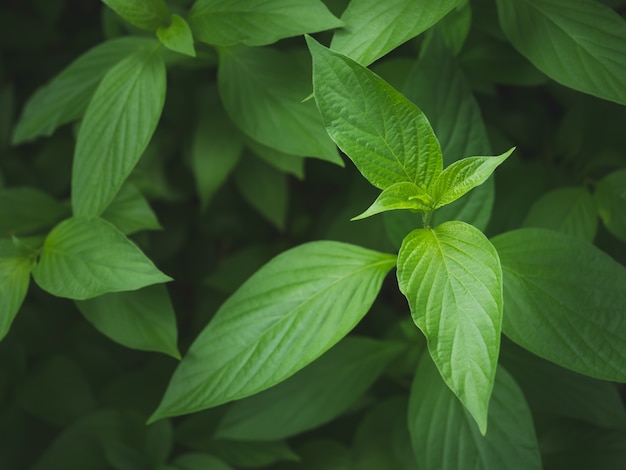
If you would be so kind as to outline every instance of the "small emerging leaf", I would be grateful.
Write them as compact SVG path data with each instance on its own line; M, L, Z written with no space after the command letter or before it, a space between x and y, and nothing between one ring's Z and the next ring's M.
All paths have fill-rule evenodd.
M101 0L120 16L133 25L139 28L149 30L154 30L168 24L170 17L169 10L164 0Z
M159 26L156 33L160 41L169 49L189 56L195 57L194 41L191 30L185 19L174 13L171 17L171 24L166 27Z
M424 211L431 210L432 200L427 192L423 189L415 184L407 182L400 182L385 188L372 205L363 213L350 220L359 220L386 211L401 209L409 209L415 211Z

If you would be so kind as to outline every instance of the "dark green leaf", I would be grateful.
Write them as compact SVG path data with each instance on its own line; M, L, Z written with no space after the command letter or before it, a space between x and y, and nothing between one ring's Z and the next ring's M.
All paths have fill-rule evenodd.
M460 52L467 37L470 31L472 20L472 12L469 0L463 0L440 21L441 32L447 47L456 55Z
M30 273L34 265L34 259L19 252L12 241L8 239L0 239L0 341L8 332L14 319L20 308L28 290L30 278Z
M504 368L499 367L495 379L492 399L489 406L488 432L483 437L472 418L446 386L430 358L425 354L419 363L412 386L409 407L409 424L415 456L420 468L447 470L456 470L461 468L538 470L542 468L538 445L529 408L520 389Z
M498 255L488 239L477 229L463 222L447 222L433 229L419 229L412 232L406 237L399 252L397 273L400 290L407 297L414 321L427 338L429 351L445 381L476 420L482 433L486 431L488 406L496 370L500 341L500 332L502 317L502 276Z
M189 453L178 456L172 463L175 468L181 470L233 470L230 466L215 457L201 453Z
M247 441L213 440L208 445L210 453L218 457L222 460L238 468L267 468L268 465L275 464L282 461L299 461L298 456L288 445L285 441L265 441L261 442Z
M168 48L179 53L194 57L196 56L193 38L191 30L186 21L178 15L174 14L171 17L171 24L166 27L160 26L157 30L157 36L161 42L163 44Z
M155 214L147 201L136 187L126 183L121 189L115 198L102 214L102 218L112 223L121 231L127 235L144 230L157 230L162 228L157 219Z
M161 404L150 420L193 412L255 394L284 380L317 358L347 334L366 313L377 295L384 277L395 264L395 256L384 254L343 243L326 241L305 244L278 255L250 278L223 305L192 345L173 376Z
M0 235L10 235L31 234L50 227L64 218L70 215L69 208L47 194L37 189L28 187L21 187L17 188L0 189Z
M239 44L254 46L268 45L284 38L340 27L343 23L333 16L320 0L267 0L260 2L251 2L247 0L197 0L189 13L188 20L195 36L203 42L217 46L233 46Z
M141 156L148 144L159 120L165 97L165 68L159 44L149 46L121 61L106 74L97 89L88 107L78 133L72 172L72 205L75 216L96 216L101 214L112 201Z
M155 285L129 292L117 292L106 294L87 300L77 301L76 304L83 315L101 332L118 343L128 347L141 350L162 352L180 360L177 344L177 330L174 310L167 289L162 285Z
M621 170L612 173L603 178L596 186L596 190L594 194L594 199L597 206L598 213L607 229L615 236L621 240L626 242L626 170Z
M588 0L571 1L567 0L497 0L499 18L502 29L516 49L541 71L558 82L573 89L622 104L626 104L626 82L622 79L626 74L626 23L619 14L599 2Z
M41 288L57 296L81 300L99 296L105 293L135 290L153 284L166 282L172 279L158 270L139 248L110 223L98 218L70 218L57 225L48 235L43 246L38 264L33 271L34 279Z
M264 145L250 139L248 139L246 144L251 151L260 158L277 169L285 173L291 174L300 179L304 179L304 160L301 156L288 154Z
M626 289L626 269L607 255L587 242L543 229L520 229L497 236L493 241L501 260L504 278L505 311L502 330L513 341L537 355L562 366L589 376L612 381L626 382Z
M378 76L347 57L329 50L310 38L306 38L313 58L313 81L315 98L330 136L351 159L364 176L375 186L382 190L397 182L409 182L425 188L441 173L442 167L441 149L425 115L412 103Z
M164 0L101 0L120 16L133 25L139 28L149 30L154 30L168 24L170 20L170 15L169 10Z

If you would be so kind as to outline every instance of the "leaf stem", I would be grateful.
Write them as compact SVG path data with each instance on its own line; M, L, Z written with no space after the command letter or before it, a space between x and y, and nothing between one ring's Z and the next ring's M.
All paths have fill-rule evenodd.
M425 229L430 229L431 227L431 222L433 211L425 211L423 212L422 213L422 219L423 225Z

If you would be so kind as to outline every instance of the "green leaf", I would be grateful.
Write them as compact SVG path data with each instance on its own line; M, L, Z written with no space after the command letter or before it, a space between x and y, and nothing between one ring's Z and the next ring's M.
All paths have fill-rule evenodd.
M6 336L14 319L20 308L28 290L31 270L34 264L33 258L20 253L11 240L7 239L0 239L0 340Z
M610 381L626 382L626 322L624 318L626 310L626 268L589 243L548 230L528 228L507 232L492 239L500 257L504 278L504 293L506 309L503 321L503 332L516 343L537 355L564 367L589 376Z
M412 103L378 76L347 57L329 50L307 36L307 42L313 58L313 82L315 99L329 134L337 144L351 159L366 179L380 190L399 182L409 182L425 188L441 173L442 167L441 149L425 115Z
M408 418L414 452L420 468L447 470L462 468L538 470L542 468L540 454L531 414L522 392L504 368L498 367L493 390L493 396L489 406L489 431L483 436L471 417L446 386L429 357L424 355L419 364L412 384Z
M297 155L290 155L259 143L249 138L246 142L247 147L257 156L275 168L285 173L291 174L295 176L299 179L304 179L304 159Z
M331 44L331 48L348 56L364 65L368 65L400 45L423 32L435 24L454 8L461 4L463 0L421 0L418 5L414 0L389 0L382 2L375 0L352 0L340 19L345 23L345 27L337 31L333 37Z
M175 469L184 470L233 470L230 466L215 457L201 453L187 453L177 457L172 463Z
M278 384L317 358L341 339L356 325L369 309L379 291L383 278L395 264L394 256L339 242L321 241L304 244L278 255L253 275L223 304L207 327L201 332L176 370L160 405L150 419L153 420L197 411L251 395Z
M14 145L33 140L38 137L51 135L59 126L80 118L86 109L90 99L103 76L117 63L129 55L153 41L148 39L135 37L126 37L111 40L103 43L91 49L77 59L46 85L38 89L28 100L23 110L22 114L13 131L12 141Z
M162 352L180 360L180 354L177 347L177 330L175 314L167 289L162 285L155 285L129 292L117 292L106 294L88 300L76 301L77 306L85 318L93 324L99 331L113 340L127 347L140 350Z
M191 30L185 19L174 13L171 17L171 23L168 27L159 26L156 33L161 43L169 49L179 53L194 57L196 56L194 45L194 42Z
M469 0L463 0L439 22L442 35L446 45L454 55L457 55L461 50L470 31L472 23L472 12Z
M448 386L459 398L477 422L482 433L486 431L488 406L497 365L502 317L502 276L498 254L487 238L477 229L465 223L452 221L445 223L433 229L417 229L407 235L399 251L397 276L400 289L408 300L414 321L427 338L429 352Z
M340 27L343 23L332 15L325 5L320 0L266 0L262 2L251 2L247 0L197 0L189 13L188 20L195 36L203 42L217 46L232 46L240 44L251 46L259 46L271 44L284 38Z
M149 30L154 30L160 27L168 25L170 21L170 15L169 10L164 0L102 0L106 5L131 24L139 28Z
M283 461L298 461L299 457L288 445L285 441L266 441L260 442L221 440L212 440L208 445L210 453L216 456L221 460L238 468L267 468L267 466Z
M52 226L64 218L70 215L68 208L49 195L37 189L28 187L0 189L0 235L27 234L36 233Z
M469 157L456 161L445 169L432 184L429 190L434 201L434 208L440 207L455 201L475 187L480 185L486 181L497 167L509 157L515 148L514 147L501 155L494 157Z
M227 410L216 432L216 438L258 441L283 439L317 427L332 420L344 412L373 384L383 371L386 365L405 348L402 344L378 341L357 337L347 337L314 362L283 382L263 392L236 402Z
M156 216L146 199L135 186L126 183L121 189L112 202L102 214L102 218L112 223L121 231L127 235L144 230L158 230L162 228L158 221Z
M626 74L626 23L617 12L597 1L583 0L574 2L567 0L497 0L499 18L502 29L515 48L542 72L563 85L594 96L626 105L626 84L623 79Z
M378 213L392 210L405 209L409 209L413 211L420 211L429 210L432 204L432 200L429 194L423 189L413 183L405 182L399 182L385 188L372 205L363 213L350 220L357 220L362 219Z
M535 201L524 221L523 226L528 227L545 228L555 230L567 235L580 238L590 242L594 239L597 228L597 212L592 196L586 188L582 187L557 188L544 194Z
M337 154L336 147L328 136L314 102L301 102L311 92L310 65L304 61L305 57L293 52L282 52L269 48L254 48L240 47L221 51L218 78L219 91L225 108L235 124L246 134L257 142L289 154L321 158L341 165L342 161Z
M72 205L75 216L98 216L110 204L146 148L159 120L165 97L165 67L159 45L153 42L151 47L147 47L121 61L107 73L98 87L88 107L78 133L72 172Z
M139 248L110 223L98 218L70 218L60 223L49 233L42 248L39 262L33 272L34 279L41 288L54 295L80 300L96 297L104 293L135 290L153 284L170 281L172 279L161 273Z
M626 242L626 170L622 170L611 173L598 182L595 189L594 198L598 213L608 231L621 240Z

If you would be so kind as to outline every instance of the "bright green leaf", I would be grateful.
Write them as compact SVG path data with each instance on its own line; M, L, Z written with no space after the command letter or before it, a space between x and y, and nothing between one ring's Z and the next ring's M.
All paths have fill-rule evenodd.
M410 39L420 34L435 24L464 0L424 0L417 2L413 0L388 0L384 2L373 0L352 0L341 17L346 26L336 32L331 43L331 48L348 56L364 65L368 65Z
M164 0L102 0L106 5L131 24L139 28L149 30L154 30L168 24L170 20L170 15L168 7Z
M307 36L307 40L313 59L313 79L315 99L329 134L337 144L351 159L363 175L375 186L382 190L397 182L408 182L427 187L441 173L442 167L441 149L425 115L412 103L378 76L347 57L329 50Z
M157 230L162 228L158 221L156 216L145 197L141 194L137 188L129 184L125 184L112 202L102 214L102 218L112 223L121 231L127 235L144 230Z
M501 259L504 281L505 312L503 322L503 332L516 343L537 355L564 367L589 376L610 381L626 382L626 289L626 268L586 241L573 238L549 230L528 228L507 232L492 239Z
M159 271L134 243L127 238L114 226L108 222L97 218L70 218L60 223L49 233L42 248L39 262L33 272L34 279L41 288L54 295L80 300L91 298L108 292L131 291L153 284L165 282L172 280Z
M0 189L0 235L10 235L31 234L48 228L71 214L69 208L47 194L37 189L28 187Z
M608 175L598 182L595 189L594 198L598 213L608 231L621 240L626 242L626 170L619 170Z
M98 87L88 107L78 133L72 172L72 205L75 216L99 216L112 201L141 156L148 144L159 120L165 97L165 67L159 45L151 45L121 61L107 73Z
M383 342L359 337L347 337L314 362L280 384L253 396L235 402L226 412L216 432L216 437L237 440L276 440L290 437L330 421L348 409L373 383L380 375L386 365L405 348L400 344Z
M387 187L383 191L369 208L361 214L350 220L356 220L363 219L375 214L387 211L401 209L409 209L413 211L418 211L429 210L432 204L432 200L426 191L413 183L405 182L399 182Z
M580 238L591 242L595 236L597 228L597 213L592 196L585 187L569 187L556 189L543 194L532 206L523 224L524 227L532 227L552 229L568 235Z
M432 184L429 190L434 201L434 207L437 208L455 201L475 187L480 185L488 179L496 168L509 157L514 150L513 148L501 155L496 157L469 157L456 161L445 169Z
M30 278L30 273L34 263L31 257L21 255L14 245L12 241L8 239L0 239L0 341L7 334L12 323L22 304L28 290Z
M623 79L626 74L626 21L616 12L600 2L589 0L497 0L499 18L502 29L516 49L541 71L559 83L579 91L622 104L626 104L626 83Z
M167 289L162 285L155 285L128 292L115 292L76 302L77 306L81 312L99 331L118 343L131 348L141 350L162 352L176 358L180 358L177 346L177 328L174 310Z
M194 57L196 56L193 38L191 30L187 22L181 16L174 14L171 17L171 24L166 27L160 26L157 30L157 36L161 42L163 44L168 48L179 53Z
M429 351L445 381L476 420L482 433L486 431L488 406L494 379L499 351L502 314L502 276L498 254L487 238L477 228L462 222L447 222L433 229L418 229L407 235L399 251L397 276L400 289L408 300L414 321L427 338Z
M311 91L310 65L298 53L284 52L268 48L256 48L241 47L221 51L218 75L219 90L225 108L235 124L247 135L258 142L288 154L321 158L342 165L335 145L327 135L321 118L313 102L301 102Z
M91 97L105 74L117 63L141 48L153 43L151 39L132 37L124 37L105 42L91 49L77 59L46 85L38 89L30 98L25 106L21 117L14 130L12 138L13 145L29 141L41 136L51 135L57 127L77 119L83 115Z
M499 367L495 379L492 399L489 406L488 432L483 437L472 418L446 386L429 357L425 355L420 361L412 384L408 418L414 453L420 468L444 470L455 470L462 468L506 470L510 469L529 470L542 468L540 454L531 414L522 392L504 368Z
M320 0L265 0L261 2L251 2L247 0L197 0L189 13L188 20L195 36L203 42L217 46L232 46L240 44L251 46L258 46L272 44L280 39L340 27L343 23L332 15Z
M366 313L377 295L384 277L395 264L395 257L344 243L322 241L304 244L280 254L259 270L226 301L192 345L175 372L159 407L151 417L152 421L160 418L194 412L254 394L281 382L317 358L347 334Z

